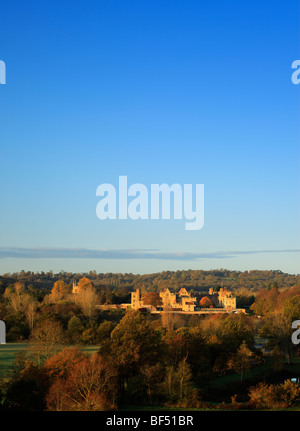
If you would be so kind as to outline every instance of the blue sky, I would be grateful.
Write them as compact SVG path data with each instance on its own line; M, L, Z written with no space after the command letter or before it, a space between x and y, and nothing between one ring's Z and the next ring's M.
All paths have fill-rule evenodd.
M8 84L0 86L1 205L0 218L0 273L28 270L123 272L144 273L164 270L228 268L234 270L271 269L300 274L300 194L300 127L300 87L291 83L291 63L299 57L299 1L263 1L142 1L12 1L2 4L0 19L0 59L6 62ZM200 231L185 231L184 221L150 220L99 220L96 216L96 187L102 183L118 184L119 175L127 175L129 184L142 183L149 187L154 183L205 184L205 225Z

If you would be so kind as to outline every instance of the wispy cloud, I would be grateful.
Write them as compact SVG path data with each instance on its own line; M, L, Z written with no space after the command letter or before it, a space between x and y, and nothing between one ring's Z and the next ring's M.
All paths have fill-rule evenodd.
M194 261L204 259L224 259L233 258L239 255L250 255L276 253L299 253L300 249L267 250L229 251L220 251L207 253L203 252L166 252L156 249L131 249L119 250L101 249L97 250L89 249L63 248L28 248L6 247L0 247L0 258L27 258L25 259L54 258L99 259L151 259L166 260L189 261Z

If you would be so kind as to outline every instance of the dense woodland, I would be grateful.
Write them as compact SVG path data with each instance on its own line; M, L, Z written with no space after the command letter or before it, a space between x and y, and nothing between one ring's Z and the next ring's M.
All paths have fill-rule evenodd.
M140 288L146 291L157 291L166 287L174 289L176 291L183 287L187 288L191 292L203 291L211 287L225 286L230 290L235 290L241 287L245 288L252 292L256 292L262 288L266 288L275 285L280 288L288 288L300 282L300 275L293 275L284 273L280 271L260 271L256 270L243 272L220 269L207 271L203 270L167 271L158 273L141 275L137 274L105 273L97 273L95 270L88 273L69 273L62 271L56 275L52 271L46 272L40 272L22 271L18 273L8 274L3 274L0 278L0 293L10 284L19 281L26 283L27 286L31 286L45 292L52 289L54 281L62 280L67 284L72 284L73 280L77 281L83 277L89 278L95 286L104 287L109 287L110 292L117 293L117 297L121 291L125 295L125 290L120 288L125 288L130 291Z
M243 273L220 270L216 271L182 271L145 275L121 274L97 274L93 271L87 274L21 272L16 274L5 274L0 279L0 317L7 325L7 342L26 343L27 347L17 357L13 372L0 380L0 409L15 410L101 410L118 409L134 405L206 408L300 408L300 386L291 382L290 377L300 377L300 352L298 346L291 342L291 322L300 318L300 276L294 276L276 271L252 271ZM102 304L119 304L130 301L130 292L140 286L142 295L168 287L176 291L183 287L195 292L212 287L217 290L224 285L236 295L238 305L247 309L247 314L216 314L211 316L170 314L153 315L139 311L126 311L120 308L104 309ZM78 294L71 294L74 279L78 285ZM84 349L90 345L96 351L91 356ZM225 385L217 386L222 379L229 379Z

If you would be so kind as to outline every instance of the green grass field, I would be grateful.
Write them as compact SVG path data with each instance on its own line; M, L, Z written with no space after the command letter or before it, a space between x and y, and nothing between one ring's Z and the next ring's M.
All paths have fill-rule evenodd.
M266 358L266 362L258 366L251 368L249 372L245 373L243 377L243 381L251 379L257 379L263 381L267 373L272 370L271 358ZM227 387L229 384L238 383L240 382L240 375L236 373L232 373L224 376L218 377L213 380L209 383L209 387L213 389L219 389ZM283 372L285 371L289 373L287 378L298 377L300 376L300 358L293 358L291 366L286 364L284 366Z
M0 376L3 376L7 374L12 368L12 366L18 352L22 351L26 348L26 344L8 343L10 344L0 344Z
M235 373L231 373L233 374L227 374L227 375L215 378L210 384L210 387L215 388L225 387L230 383L239 382L241 378L239 374ZM271 367L269 357L266 362L263 364L256 367L250 369L250 371L244 374L243 379L248 379L258 377L268 371Z
M6 375L12 370L13 364L16 358L16 355L18 352L26 350L26 344L10 343L6 344L0 344L0 378ZM81 350L89 354L96 352L100 348L97 346L82 346Z

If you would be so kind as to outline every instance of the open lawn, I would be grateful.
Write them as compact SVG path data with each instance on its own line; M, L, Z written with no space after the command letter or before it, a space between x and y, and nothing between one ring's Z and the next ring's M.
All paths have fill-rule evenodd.
M215 379L210 382L210 387L214 388L218 388L227 386L230 383L232 383L241 381L241 377L239 374L235 373L230 373L232 374L227 374L223 376L215 378ZM262 376L271 369L271 366L269 358L267 358L266 362L258 366L251 368L249 372L245 373L243 377L243 380L245 380L253 378L260 376Z
M261 379L262 381L267 376L272 369L271 358L267 357L265 363L255 367L251 368L249 372L244 374L243 380ZM209 386L216 389L218 388L225 387L229 384L233 383L237 383L241 380L241 376L236 373L232 373L224 376L218 377L211 381ZM300 377L300 358L293 358L291 365L284 364L284 368L282 373L286 370L288 377Z
M265 362L260 365L253 366L248 373L245 373L242 380L240 375L234 372L218 377L213 378L202 386L203 394L203 400L212 403L220 403L224 401L226 403L231 403L232 396L236 394L238 402L246 403L249 399L248 395L250 387L255 386L260 382L264 382L275 385L281 384L286 380L295 379L299 379L300 375L300 358L293 358L292 364L288 365L287 363L284 364L284 368L280 371L275 371L272 365L271 358L267 357Z
M0 377L7 375L12 368L14 362L16 358L16 355L18 352L26 350L27 345L26 343L22 344L14 343L10 343L6 344L0 344ZM96 352L99 348L99 346L81 346L81 350L90 354Z
M26 344L10 343L8 344L0 344L0 376L3 376L2 377L8 373L12 368L12 366L18 352L22 351L26 348Z

